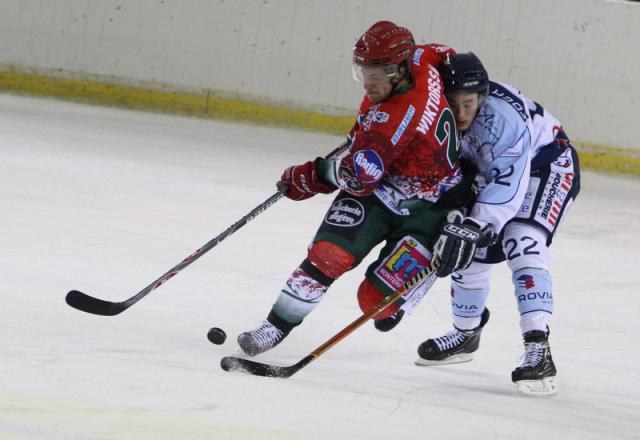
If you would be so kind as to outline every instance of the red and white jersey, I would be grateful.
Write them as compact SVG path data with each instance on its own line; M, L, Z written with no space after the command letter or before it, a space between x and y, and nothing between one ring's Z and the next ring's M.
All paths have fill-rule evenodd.
M374 192L383 199L385 193L393 193L393 199L418 198L435 202L445 191L459 182L461 177L457 160L459 156L454 117L445 99L441 77L436 67L452 49L441 45L422 45L416 47L412 61L413 88L405 92L395 94L379 104L373 105L366 95L361 105L357 120L349 135L351 144L349 153L341 160L337 172L337 182L340 188L355 195L362 196Z

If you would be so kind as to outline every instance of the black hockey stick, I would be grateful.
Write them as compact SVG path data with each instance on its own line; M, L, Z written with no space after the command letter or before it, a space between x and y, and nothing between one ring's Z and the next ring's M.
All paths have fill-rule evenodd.
M124 311L133 305L174 276L179 272L199 258L226 238L283 197L286 190L286 186L270 197L237 222L232 225L219 235L204 245L135 295L124 301L120 302L112 302L93 297L77 290L71 290L66 297L66 301L68 305L82 311L94 314L106 316L114 316Z
M389 307L404 294L433 274L439 265L438 262L432 262L431 264L408 280L403 286L378 304L363 314L309 354L294 365L288 366L279 366L262 363L247 359L230 356L222 358L220 366L223 370L233 372L241 372L257 376L281 378L289 378L357 329L370 319L374 317Z
M204 245L135 295L122 302L112 302L93 297L77 290L71 290L66 296L66 301L68 305L79 310L97 315L110 316L118 315L139 301L199 258L218 244L282 198L287 190L287 186L280 186L278 191L216 237ZM330 158L336 157L348 149L349 144L344 142L325 157Z

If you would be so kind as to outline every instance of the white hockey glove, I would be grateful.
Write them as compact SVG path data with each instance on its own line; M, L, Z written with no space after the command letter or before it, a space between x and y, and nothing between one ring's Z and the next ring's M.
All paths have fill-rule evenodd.
M487 223L475 219L471 217L464 217L460 211L454 210L447 215L447 222L443 226L440 235L435 244L433 253L434 257L434 261L439 262L439 266L436 271L437 277L445 277L456 271L465 269L471 264L476 247L483 247L488 245L493 241L494 235Z

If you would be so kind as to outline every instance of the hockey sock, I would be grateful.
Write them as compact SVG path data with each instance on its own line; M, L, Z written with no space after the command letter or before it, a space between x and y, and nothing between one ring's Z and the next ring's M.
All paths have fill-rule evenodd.
M515 294L521 318L520 323L521 329L523 333L534 330L546 331L548 322L553 310L552 280L548 271L544 269L534 268L524 268L514 272L512 278L515 289Z
M297 325L318 305L330 285L335 280L325 275L317 269L306 258L297 270L296 269L287 281L273 306L272 311L285 321Z
M454 326L460 330L468 330L476 328L480 325L482 312L485 308L485 306L489 292L489 288L469 289L463 287L454 281L451 285L451 300Z

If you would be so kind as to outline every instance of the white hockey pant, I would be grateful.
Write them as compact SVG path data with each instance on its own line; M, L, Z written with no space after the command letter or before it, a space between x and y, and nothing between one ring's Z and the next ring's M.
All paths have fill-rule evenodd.
M546 245L546 233L536 226L516 222L506 225L502 244L507 263L512 272L512 281L514 285L514 292L520 316L520 326L523 333L533 330L546 331L548 322L553 311L552 281L549 273L550 257L549 249ZM474 262L468 269L452 274L452 304L453 322L456 327L462 330L473 329L480 325L480 316L486 304L490 288L491 265Z

